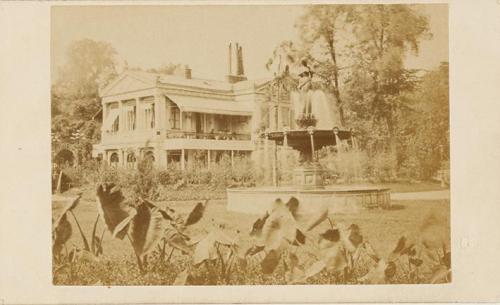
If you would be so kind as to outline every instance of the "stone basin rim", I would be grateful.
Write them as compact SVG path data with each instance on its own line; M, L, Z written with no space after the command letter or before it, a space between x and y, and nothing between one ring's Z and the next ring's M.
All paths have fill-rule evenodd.
M268 193L272 194L283 193L308 194L348 194L363 193L382 192L386 192L390 191L390 188L378 187L369 187L357 186L341 188L331 187L326 187L323 189L302 189L291 186L287 187L263 187L241 188L228 188L226 192L243 193Z

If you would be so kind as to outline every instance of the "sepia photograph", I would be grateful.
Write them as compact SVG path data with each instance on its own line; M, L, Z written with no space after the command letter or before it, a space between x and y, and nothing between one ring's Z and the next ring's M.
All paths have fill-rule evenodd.
M51 256L52 285L60 286L327 285L434 284L443 286L453 284L450 213L450 113L448 4L430 3L400 4L212 5L51 5L50 10L50 130L52 245L43 250Z

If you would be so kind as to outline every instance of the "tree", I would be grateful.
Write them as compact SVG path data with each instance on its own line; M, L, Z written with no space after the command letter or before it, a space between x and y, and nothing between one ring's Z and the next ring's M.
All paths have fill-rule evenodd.
M98 42L88 39L72 42L67 51L67 60L53 81L51 92L52 130L54 145L71 144L78 151L79 159L89 159L92 146L99 138L99 127L97 122L93 122L92 118L101 107L98 93L99 89L108 84L116 75L116 50L107 42Z
M447 62L443 62L437 69L427 72L421 79L414 93L408 96L409 104L414 111L406 116L406 120L400 120L398 128L399 132L398 134L400 146L398 150L402 152L400 163L405 167L415 167L411 170L419 179L426 179L431 177L449 161L449 70Z
M346 81L349 93L352 108L356 114L364 113L357 118L368 119L388 134L390 150L395 154L396 144L397 111L404 106L403 93L413 90L415 83L415 71L405 69L403 61L408 50L418 53L420 39L429 36L428 19L408 5L360 5L349 12L349 19L352 25L355 41L350 48L350 56L354 59L354 64Z
M78 98L89 97L96 97L99 88L107 85L110 81L116 77L116 51L109 43L103 42L98 42L88 39L83 39L72 43L68 48L67 53L67 61L60 71L56 83L60 90L68 97Z

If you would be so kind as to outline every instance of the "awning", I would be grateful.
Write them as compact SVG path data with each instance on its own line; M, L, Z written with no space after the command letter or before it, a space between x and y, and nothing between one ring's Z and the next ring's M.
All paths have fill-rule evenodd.
M253 111L252 103L248 102L241 102L226 100L220 100L208 98L204 98L181 96L173 96L169 95L168 98L174 102L182 111L187 112L209 113L214 114L239 115L242 116L251 116Z
M114 109L110 109L108 114L104 122L103 123L103 127L105 131L109 131L112 130L112 126L116 119L119 115L119 109L117 108L112 108Z

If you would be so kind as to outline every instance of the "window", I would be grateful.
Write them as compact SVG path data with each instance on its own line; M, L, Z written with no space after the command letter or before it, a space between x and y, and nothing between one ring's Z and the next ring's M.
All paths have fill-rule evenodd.
M153 162L155 161L155 157L153 152L151 151L147 151L144 155L144 159L150 161L148 162Z
M115 152L111 154L110 159L111 166L116 167L118 165L119 159L118 153Z
M126 119L127 117L126 125L127 130L135 130L136 124L136 107L134 106L130 106L127 108L127 112Z
M171 106L170 109L170 125L171 129L179 129L180 127L180 109L176 106Z
M290 120L291 122L290 113L290 109L286 107L282 107L281 110L281 121L282 127L290 127Z
M145 106L145 113L144 111L145 117L145 128L148 129L154 129L155 127L155 118L154 107L154 103L152 103Z
M133 154L135 153L129 153L127 156L127 168L130 168L131 169L135 167L136 159L135 155Z
M111 131L114 132L118 132L119 130L119 116L117 116L114 121L112 125Z

